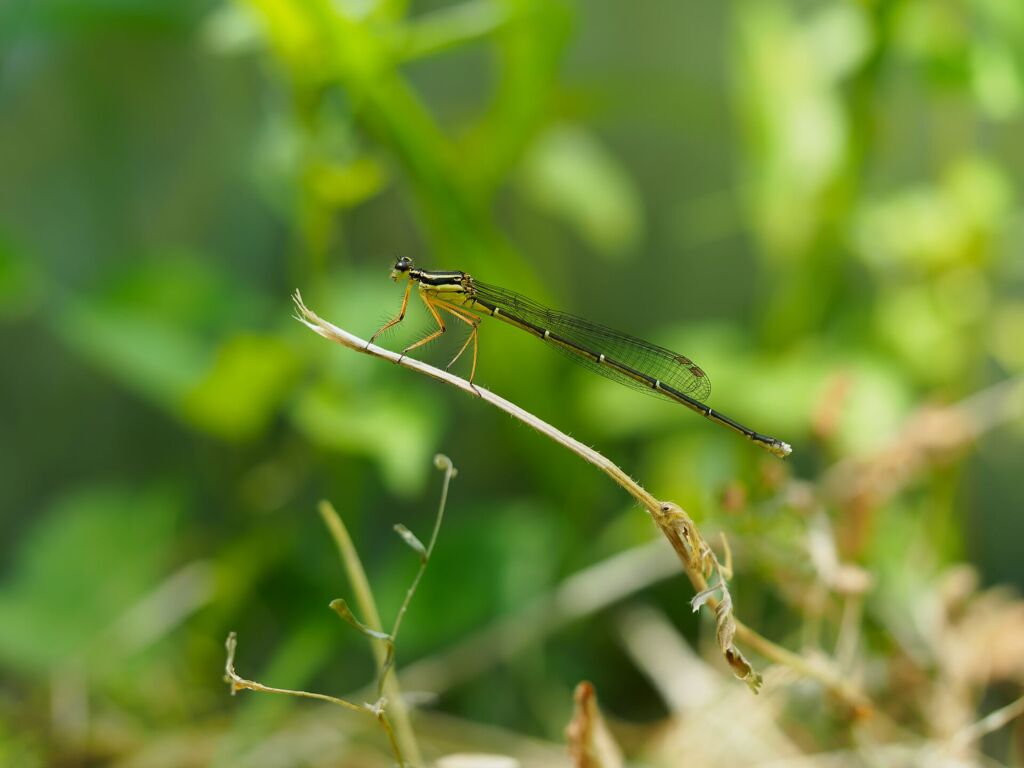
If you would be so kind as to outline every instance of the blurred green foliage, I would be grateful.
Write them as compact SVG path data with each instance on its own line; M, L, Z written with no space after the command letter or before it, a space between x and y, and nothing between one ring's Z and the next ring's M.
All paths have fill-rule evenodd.
M525 604L580 567L650 538L652 527L599 473L483 405L400 370L331 346L293 322L289 294L297 287L321 316L368 338L401 298L386 276L397 254L430 268L460 269L684 352L711 373L714 406L795 446L784 469L734 436L674 407L589 376L510 328L482 326L478 380L606 453L663 498L678 500L701 524L728 532L738 555L737 611L750 624L788 646L805 640L793 583L814 578L800 539L806 522L777 492L785 472L814 481L835 460L878 452L924 403L951 402L1024 371L1024 272L1021 186L1024 170L1024 6L1017 0L679 3L546 0L292 0L204 1L16 0L0 8L0 351L4 364L0 442L0 762L22 765L123 759L152 765L191 742L193 764L230 764L243 747L279 727L297 705L253 696L227 701L220 678L225 634L240 632L240 663L267 684L347 691L373 677L362 641L325 608L346 589L314 502L328 497L350 525L385 610L396 608L416 564L389 527L427 527L436 485L429 457L443 449L460 469L434 561L405 625L399 659L414 660ZM830 508L843 556L867 567L877 579L864 619L877 636L956 559L974 563L986 582L1024 582L1019 564L1022 434L1018 419L852 523L844 506ZM442 710L559 740L577 679L589 677L619 717L657 717L652 689L623 656L602 613L440 700ZM687 636L696 637L681 579L641 596L668 609ZM420 312L384 343L398 349L430 322ZM749 502L737 511L722 500L738 487ZM456 339L423 353L437 364ZM885 659L888 639L870 646Z

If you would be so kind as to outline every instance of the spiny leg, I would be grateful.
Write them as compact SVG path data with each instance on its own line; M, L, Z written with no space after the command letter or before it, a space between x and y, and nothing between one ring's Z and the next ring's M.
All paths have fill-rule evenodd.
M478 346L478 327L480 323L480 318L452 305L439 300L436 305L471 326L471 330L469 335L458 352L446 367L447 371L462 356L471 341L473 343L473 360L469 382L472 386L475 374Z
M406 287L399 313L396 317L386 323L371 336L367 346L373 343L376 338L382 333L397 324L403 320L405 314L410 293L412 286L412 282L409 282Z
M408 353L414 349L430 342L444 333L447 329L444 322L435 308L434 304L429 300L425 294L419 293L420 297L438 324L439 328L420 340L404 349L399 359L404 358Z
M473 342L473 360L469 382L472 383L475 376L475 369L476 365L478 344L477 337L478 332L477 329L478 323L470 323L471 330L469 335L458 352L445 367L448 371L462 355L470 343Z

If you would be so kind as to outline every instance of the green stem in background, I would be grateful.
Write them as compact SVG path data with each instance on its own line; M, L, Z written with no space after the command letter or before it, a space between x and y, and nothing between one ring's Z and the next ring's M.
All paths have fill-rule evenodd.
M457 473L450 459L439 453L434 460L435 466L445 473L437 515L428 545L424 546L416 536L403 526L396 524L395 529L420 558L420 566L405 596L390 633L383 631L379 612L368 579L350 535L339 514L327 500L321 501L318 510L337 547L361 613L366 619L365 623L357 618L344 599L333 600L330 606L341 618L369 638L378 671L377 702L360 705L347 700L323 694L271 687L239 677L234 671L234 657L237 644L236 635L232 632L226 641L227 657L224 679L231 684L232 694L242 689L282 694L328 702L350 710L373 715L385 732L398 764L404 768L407 764L422 765L423 761L396 676L388 673L393 670L395 657L395 641L404 616L423 576L439 535L451 480Z
M395 526L396 530L420 555L420 566L397 613L387 644L388 651L386 662L381 668L378 686L378 693L382 692L384 684L389 672L393 669L395 660L395 644L402 621L427 567L438 537L444 514L451 479L457 475L457 471L449 458L442 454L437 454L434 459L435 467L444 472L442 491L437 513L429 544L424 549L421 543L403 526Z
M558 70L568 40L573 11L565 0L469 0L414 17L405 16L405 2L389 3L363 15L329 0L294 3L287 0L248 0L247 5L262 22L274 59L289 75L300 117L315 123L324 99L339 85L344 92L352 125L362 135L351 141L351 150L358 151L364 134L371 144L398 159L394 166L403 186L412 191L416 213L432 241L432 252L457 255L471 266L499 254L522 270L521 259L494 225L493 201L519 162L527 145L550 117ZM407 77L404 63L479 44L494 58L495 81L489 92L488 104L462 138L452 139ZM302 219L314 263L322 265L339 202L319 197L315 187L307 184ZM311 131L307 142L318 145L318 131Z
M338 548L340 557L349 579L360 612L370 630L370 644L382 682L381 689L394 725L394 735L400 748L399 753L414 765L422 765L423 761L397 679L389 675L385 681L380 671L385 669L388 662L389 651L378 609L363 566L349 534L341 518L331 504L325 500L319 504L318 509ZM338 609L333 602L331 608Z

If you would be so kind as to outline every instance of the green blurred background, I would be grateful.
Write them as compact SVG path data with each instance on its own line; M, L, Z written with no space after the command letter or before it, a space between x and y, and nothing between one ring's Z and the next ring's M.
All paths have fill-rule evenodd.
M386 276L397 255L434 269L457 269L689 354L711 375L714 407L795 447L785 464L686 411L599 379L502 324L483 324L477 381L604 452L659 496L680 502L707 531L726 531L737 555L736 611L762 633L797 651L806 641L807 607L793 595L816 578L802 542L812 513L788 501L797 478L815 483L836 460L877 455L923 405L955 402L1024 370L1024 217L1024 6L1017 0L727 3L530 0L255 0L230 4L205 0L10 0L0 8L0 645L0 761L15 765L250 764L237 755L294 724L311 705L249 694L231 700L221 679L226 632L240 632L239 670L268 684L344 693L373 679L366 642L325 607L349 589L315 504L329 498L350 526L385 615L394 614L417 562L390 529L397 521L426 536L441 486L431 456L444 451L459 469L437 551L399 640L399 664L443 652L471 631L515 612L577 570L658 536L641 510L595 470L502 414L437 383L327 343L292 320L293 289L321 316L367 338L396 309L402 293ZM897 655L892 620L956 561L972 562L984 584L1023 583L1020 472L1024 456L1020 419L1001 419L977 441L926 467L854 524L850 505L823 503L841 553L876 579L865 605L863 654L884 667ZM590 678L610 715L636 723L658 722L668 711L623 648L611 610L573 622L439 696L432 710L557 742L570 712L572 686ZM689 614L690 586L678 574L627 598L659 607L692 642L710 632ZM396 350L430 325L417 307L386 344ZM355 716L317 710L321 729L347 728ZM446 339L420 356L443 365L459 339ZM836 727L810 718L804 725L828 746ZM881 696L895 679L876 674L871 681Z

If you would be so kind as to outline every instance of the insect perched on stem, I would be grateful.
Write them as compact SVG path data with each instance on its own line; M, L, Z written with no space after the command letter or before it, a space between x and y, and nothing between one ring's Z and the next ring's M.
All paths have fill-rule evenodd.
M710 382L702 369L685 356L591 322L571 314L548 309L513 291L484 283L461 271L431 271L415 268L411 259L402 256L395 264L391 274L392 280L408 280L399 314L383 326L371 338L371 343L383 332L397 324L404 318L413 284L439 328L403 350L403 355L438 338L447 330L441 312L445 312L470 326L469 336L447 367L451 367L472 343L473 357L470 379L472 384L477 363L478 327L482 316L490 316L526 331L553 346L579 364L621 384L674 401L740 434L779 457L787 457L791 452L790 444L754 431L707 406L704 402L710 395Z

